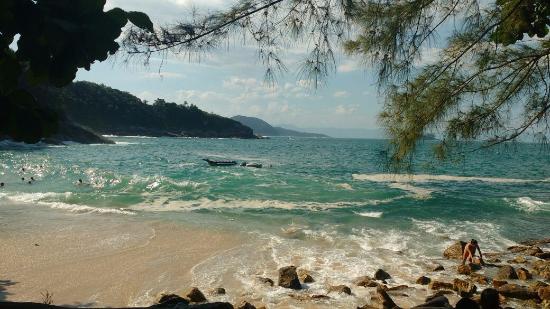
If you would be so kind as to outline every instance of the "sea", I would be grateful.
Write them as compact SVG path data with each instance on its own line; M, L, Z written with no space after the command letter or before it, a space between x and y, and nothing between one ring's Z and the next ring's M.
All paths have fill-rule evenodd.
M277 304L281 298L293 296L285 289L260 287L257 276L266 276L276 280L277 268L290 265L309 270L316 282L308 284L308 293L326 294L328 285L351 284L354 277L373 274L379 267L393 275L389 285L411 284L433 263L450 263L442 259L442 251L457 240L477 239L483 252L499 251L522 240L550 237L550 151L544 144L510 143L475 151L481 144L473 142L465 145L465 155L443 163L433 158L432 151L436 141L425 141L419 144L414 157L406 171L397 172L388 166L388 140L279 137L254 140L229 139L110 137L117 143L112 145L92 145L70 144L65 146L27 145L4 142L0 143L0 181L6 184L0 191L0 230L18 230L14 224L24 211L48 218L48 213L122 220L167 222L189 228L238 235L243 239L238 245L201 261L190 269L192 285L202 287L239 285L240 293L267 304ZM325 300L330 308L360 305L366 295L355 291L353 296L335 294L331 300ZM263 168L235 166L217 167L208 165L203 158L262 164ZM146 298L128 300L128 305L147 305L153 300ZM229 293L228 300L238 297Z

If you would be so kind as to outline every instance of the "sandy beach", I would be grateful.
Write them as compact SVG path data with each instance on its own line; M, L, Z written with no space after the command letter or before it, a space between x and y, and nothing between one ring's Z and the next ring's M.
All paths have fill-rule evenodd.
M53 293L54 304L77 306L126 306L149 305L156 295L163 291L180 292L190 284L190 271L193 266L210 257L239 244L239 238L234 235L187 228L177 224L144 221L134 218L99 215L82 215L62 213L49 213L49 220L37 220L37 212L22 211L18 222L7 224L2 221L0 237L0 268L2 284L0 291L0 300L41 302L43 291Z

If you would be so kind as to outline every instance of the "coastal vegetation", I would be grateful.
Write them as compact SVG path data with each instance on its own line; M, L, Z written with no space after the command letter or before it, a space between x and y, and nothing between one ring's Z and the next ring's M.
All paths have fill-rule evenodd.
M391 138L391 157L398 166L408 163L424 134L436 132L443 137L434 150L438 158L445 159L450 154L461 152L461 140L486 139L482 148L513 140L531 131L542 142L547 142L550 89L550 42L548 36L550 21L550 3L545 0L498 0L494 1L462 0L416 0L406 1L360 0L333 1L327 0L270 0L256 1L242 0L228 10L204 16L194 15L174 26L161 27L152 33L133 28L126 34L123 44L125 51L131 56L144 56L146 60L153 54L199 55L221 45L228 37L243 36L243 45L252 42L257 45L259 59L266 69L266 80L271 81L287 69L283 61L285 48L289 46L307 46L306 55L302 62L298 76L308 80L315 86L323 83L329 74L335 71L336 48L343 45L348 53L356 55L366 63L378 69L379 87L386 100L379 120ZM430 50L435 61L424 61Z
M241 123L251 128L254 132L254 134L262 136L285 136L308 137L328 137L327 135L314 133L301 132L271 125L265 121L261 119L254 117L250 117L239 115L230 118Z
M70 121L89 128L98 133L106 135L120 135L133 136L137 135L150 136L215 137L227 137L254 138L252 130L236 121L200 110L196 105L187 103L179 104L168 102L162 99L157 99L150 104L128 93L105 86L89 82L74 82L63 88L45 87L34 89L33 93L38 101L66 116Z

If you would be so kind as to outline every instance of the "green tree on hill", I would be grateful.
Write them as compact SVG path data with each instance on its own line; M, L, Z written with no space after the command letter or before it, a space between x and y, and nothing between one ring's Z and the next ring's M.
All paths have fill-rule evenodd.
M236 33L242 35L245 43L252 41L258 45L259 58L266 68L266 79L272 79L278 71L286 70L280 54L295 41L310 47L300 70L300 77L310 79L315 86L334 71L334 47L343 44L348 53L358 55L378 70L379 84L386 98L380 120L392 139L392 162L401 163L408 162L418 142L427 133L439 130L443 138L435 150L439 158L444 158L463 140L486 138L485 147L516 139L528 130L545 135L549 132L548 119L550 107L550 39L547 32L550 22L550 0L411 0L403 1L369 0L242 0L228 10L200 18L196 16L173 27L166 27L154 33L147 33L138 29L131 30L125 38L124 47L130 55L150 55L157 52L183 54L192 54L214 48ZM436 63L422 64L423 53L435 44L439 50ZM437 36L448 34L442 41Z
M38 104L27 89L37 85L49 85L60 87L67 85L74 79L79 68L89 70L92 63L105 60L119 49L119 45L115 40L120 36L122 29L129 21L144 31L153 32L153 25L146 14L138 12L127 12L117 7L104 13L105 0L1 0L0 8L0 136L8 136L20 141L35 142L41 138L55 132L58 115ZM9 47L16 42L15 50Z

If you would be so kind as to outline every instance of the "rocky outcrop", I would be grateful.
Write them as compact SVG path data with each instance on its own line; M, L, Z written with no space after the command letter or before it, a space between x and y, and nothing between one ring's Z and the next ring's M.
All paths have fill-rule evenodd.
M515 284L505 284L497 289L499 293L500 294L506 297L525 300L534 299L538 299L538 295L537 292L535 292L523 286L522 286Z
M279 269L279 276L278 285L285 288L293 289L297 290L302 288L296 271L296 267L294 266L287 266Z
M185 298L190 302L195 303L206 302L207 300L203 293L196 287L191 287L185 294Z
M381 269L379 269L375 272L374 277L377 280L384 280L391 279L391 278L390 274Z
M257 280L263 284L271 286L274 286L274 281L272 279L264 277L258 277Z
M423 308L447 308L452 309L452 307L449 302L449 301L445 296L439 295L438 296L432 297L427 298L425 303L422 304L411 308L411 309L418 308L418 309Z
M416 280L416 284L424 285L428 285L431 281L430 277L422 276L420 277Z
M518 279L523 280L527 280L532 279L532 275L531 274L527 269L523 268L519 268L516 272Z
M358 286L369 287L377 287L379 284L372 278L368 276L361 276L363 277L356 278L353 282L354 284Z
M442 282L443 281L432 280L429 285L428 287L432 290L442 290L440 289L453 290L454 288L454 287L452 283Z
M376 290L377 296L381 306L379 307L382 309L400 309L391 298L383 287L379 286Z
M466 244L466 242L460 241L458 241L446 249L443 254L444 257L450 259L462 259L463 255L463 251Z
M535 261L532 265L534 270L533 272L538 275L547 280L550 280L550 261L548 260L537 260L539 261Z
M477 290L477 286L470 282L456 278L455 278L453 282L453 289L462 297L471 297Z
M256 307L250 303L245 301L243 301L235 308L238 309L256 309Z
M315 281L308 271L304 269L298 269L297 273L299 278L302 283L312 283Z
M508 284L508 282L504 280L499 280L495 279L492 281L493 287L498 288L504 285Z
M472 267L470 265L466 264L464 265L459 265L457 268L457 272L460 274L466 275L470 275L472 272Z
M550 286L545 286L547 287L542 287L538 289L538 295L540 299L548 301L549 299L550 301Z
M508 265L503 265L505 266L500 267L495 277L495 279L501 280L510 279L518 279L517 273L513 267Z
M351 295L351 290L348 286L342 285L336 285L338 286L333 286L329 287L328 292L330 293L334 292L344 294Z
M438 264L437 264L433 266L431 270L435 272L438 271L444 271L445 269L442 265Z
M158 297L156 301L156 304L162 306L175 306L179 304L182 304L187 305L189 302L185 299L178 295L174 294L167 294L161 293Z
M473 282L476 282L483 285L487 285L488 284L490 279L484 275L475 273L472 273L470 276Z

